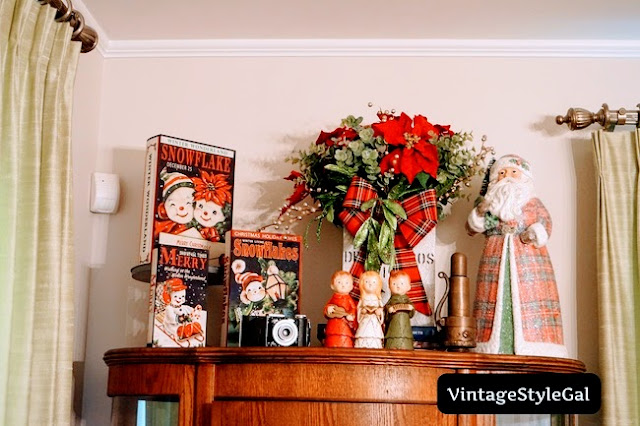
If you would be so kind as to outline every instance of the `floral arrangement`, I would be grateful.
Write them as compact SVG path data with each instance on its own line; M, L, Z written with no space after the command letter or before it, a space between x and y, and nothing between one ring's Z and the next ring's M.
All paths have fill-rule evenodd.
M483 170L484 157L491 150L484 146L484 137L480 149L467 146L473 139L472 133L453 132L448 125L431 124L423 115L416 115L412 118L404 112L397 116L393 110L376 113L379 121L371 124L363 124L363 117L349 116L342 120L340 126L331 132L321 132L314 144L286 160L299 167L286 178L294 182L294 191L283 207L276 226L288 225L308 214L318 213L314 218L318 223L316 234L319 239L322 223L326 220L338 226L344 225L345 199L349 205L350 197L346 194L357 182L372 194L357 207L368 216L358 225L354 238L355 249L367 244L366 270L379 269L381 263L394 264L394 236L399 222L408 218L400 200L427 190L435 194L437 218L443 219L449 212L451 205L462 196L472 177ZM299 205L308 195L316 202L310 208L307 203Z

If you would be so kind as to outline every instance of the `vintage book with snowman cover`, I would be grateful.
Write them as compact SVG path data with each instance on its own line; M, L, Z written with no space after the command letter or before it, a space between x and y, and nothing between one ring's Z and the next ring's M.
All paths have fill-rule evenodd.
M179 237L187 237L199 240L209 248L209 268L215 267L219 257L224 253L224 235L232 227L232 213L235 163L235 151L206 144L163 135L159 135L148 139L145 160L145 168L139 261L140 264L150 264L152 255L157 246L160 233L166 233L165 240L174 244Z
M179 246L165 240L172 240L171 235L161 233L152 257L150 286L148 347L196 347L205 346L207 317L206 304L206 290L208 275L208 248L204 246L196 247L198 241L185 238L178 238Z
M290 317L300 313L300 295L302 236L296 235L236 230L230 230L225 238L226 250L224 260L224 279L225 283L223 303L224 307L224 315L221 336L221 346L238 346L241 321L242 316L264 316L268 314L283 314Z

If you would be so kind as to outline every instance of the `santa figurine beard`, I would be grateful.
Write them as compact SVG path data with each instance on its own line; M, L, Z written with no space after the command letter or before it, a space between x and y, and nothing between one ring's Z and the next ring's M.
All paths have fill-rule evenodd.
M515 178L507 177L496 181L490 184L484 198L483 204L488 211L503 221L511 221L516 219L522 215L522 208L526 205L529 200L535 196L532 179L522 175L520 178Z

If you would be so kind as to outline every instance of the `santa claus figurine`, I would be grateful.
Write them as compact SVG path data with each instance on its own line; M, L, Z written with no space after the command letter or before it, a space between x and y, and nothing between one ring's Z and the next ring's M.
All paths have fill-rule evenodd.
M568 357L564 342L559 298L553 269L546 245L551 232L551 219L547 210L534 193L533 177L529 162L516 155L506 155L497 160L488 171L488 184L486 193L469 215L466 226L469 235L483 233L486 237L484 248L479 267L474 312L478 322L476 351L487 353Z

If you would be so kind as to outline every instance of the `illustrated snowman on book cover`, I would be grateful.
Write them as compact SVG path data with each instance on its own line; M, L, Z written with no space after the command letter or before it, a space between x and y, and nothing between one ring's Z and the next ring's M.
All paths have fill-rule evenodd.
M151 277L149 345L155 347L196 347L205 346L206 334L207 313L205 309L208 269L207 265L208 253L207 248L194 248L166 245L161 237L158 247L155 251L153 261L155 273Z
M148 345L156 347L191 347L204 346L206 339L206 288L210 274L216 272L220 256L224 253L224 235L232 226L232 201L234 181L235 151L224 148L164 135L159 135L148 139L146 152L139 264L150 264L150 285Z
M281 314L291 318L300 313L300 283L302 260L302 236L238 230L231 230L226 236L224 312L222 332L222 346L238 346L242 318L246 316L265 316L271 314Z
M232 200L234 183L235 151L228 149L163 135L159 135L148 139L146 151L141 234L139 263L144 264L150 263L154 250L157 246L161 234L165 235L165 240L175 245L190 246L206 246L209 251L209 267L213 268L218 266L218 257L224 253L224 242L225 234L232 226Z

